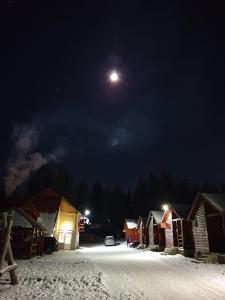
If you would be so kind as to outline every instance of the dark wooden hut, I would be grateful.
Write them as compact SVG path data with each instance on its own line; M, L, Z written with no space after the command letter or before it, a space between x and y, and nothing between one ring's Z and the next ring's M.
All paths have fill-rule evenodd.
M12 234L12 238L11 242L13 251L15 257L26 258L30 258L34 256L43 254L43 234L45 227L31 217L22 210L18 208L13 208L13 219Z
M138 227L139 239L139 243L145 245L147 244L147 234L146 227L147 221L147 217L142 217L140 216L138 220Z
M167 209L165 209L162 220L161 224L161 228L165 228L165 248L175 248L178 252L188 256L192 256L194 251L193 237L192 232L192 225L191 221L187 219L189 213L192 205L170 203L172 204L167 204Z
M138 223L138 221L134 219L125 219L124 227L123 231L125 236L126 241L129 241L129 243L138 243L139 241Z
M197 256L201 254L212 252L221 253L225 253L225 194L211 193L198 193L195 200L188 217L189 220L192 221L192 226L194 241L194 247L195 255Z
M150 211L149 214L147 221L146 228L147 226L147 232L149 244L150 247L154 247L161 251L162 250L165 248L165 231L161 226L160 227L164 212L162 211Z

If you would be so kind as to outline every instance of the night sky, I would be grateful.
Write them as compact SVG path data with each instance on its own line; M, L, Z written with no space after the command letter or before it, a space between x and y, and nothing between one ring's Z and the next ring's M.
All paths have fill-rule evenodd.
M21 1L11 0L1 11L1 45L0 70L1 74L0 163L2 176L13 146L11 135L13 128L23 126L35 128L39 135L39 140L35 147L46 157L52 152L60 152L57 159L68 167L77 181L82 180L92 183L97 179L106 184L118 183L126 187L133 186L139 176L147 176L151 171L158 172L162 164L165 164L173 175L186 176L192 181L199 182L206 180L225 181L225 25L225 1L119 1L65 1ZM117 70L121 77L117 84L109 83L108 76L111 70Z

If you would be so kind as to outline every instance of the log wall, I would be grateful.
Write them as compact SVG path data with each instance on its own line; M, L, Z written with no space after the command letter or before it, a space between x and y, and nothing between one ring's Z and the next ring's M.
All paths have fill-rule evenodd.
M192 227L194 240L195 250L195 255L197 255L199 253L209 253L209 244L208 239L207 226L206 221L204 204L202 203L199 208L195 216L195 220L193 221L193 225Z

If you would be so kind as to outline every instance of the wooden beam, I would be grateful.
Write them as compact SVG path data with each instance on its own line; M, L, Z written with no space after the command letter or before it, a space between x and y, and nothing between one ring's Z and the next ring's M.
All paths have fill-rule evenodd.
M14 264L10 265L9 265L3 269L1 270L0 271L0 276L2 276L5 272L9 272L16 269L18 266L15 262Z
M3 223L3 245L0 258L0 273L1 275L6 272L10 272L11 284L13 285L18 284L18 280L16 275L15 270L17 266L14 262L12 250L11 248L10 237L11 228L13 223L13 214L11 210L7 212L9 213L3 213L2 217ZM6 258L8 265L7 267L3 268L5 259Z
M221 216L221 213L214 213L206 215L206 217L212 217Z
M7 251L8 246L10 238L10 234L13 221L12 218L7 219L7 213L3 213L3 227L5 228L4 231L4 236L3 245L1 253L0 262L0 271L3 267L5 258Z

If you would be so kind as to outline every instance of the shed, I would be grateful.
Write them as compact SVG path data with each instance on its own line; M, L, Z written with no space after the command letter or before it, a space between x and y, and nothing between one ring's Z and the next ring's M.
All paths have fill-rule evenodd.
M163 250L165 247L165 230L160 226L163 216L164 212L162 211L153 211L153 210L149 212L149 215L147 221L147 231L149 243L149 246L155 246L159 249L157 250Z
M43 233L45 229L43 225L36 221L22 210L18 208L13 208L13 222L12 229L11 233L12 237L11 243L13 252L15 257L19 257L30 258L34 256L43 254Z
M215 252L218 253L225 253L225 194L219 193L198 193L196 197L188 217L189 220L192 221L193 226L192 226L194 241L194 250L196 255L203 253Z
M124 227L123 232L124 232L126 241L128 241L132 243L137 242L139 242L138 222L136 219L125 219Z
M139 243L142 244L146 245L147 243L147 234L146 229L147 217L143 217L139 216L138 223L138 227L139 239Z
M167 205L167 208L164 212L163 217L161 223L161 228L165 228L165 248L177 248L179 251L181 253L188 256L192 256L194 248L193 240L192 227L192 223L187 218L192 205L186 204L171 203Z

